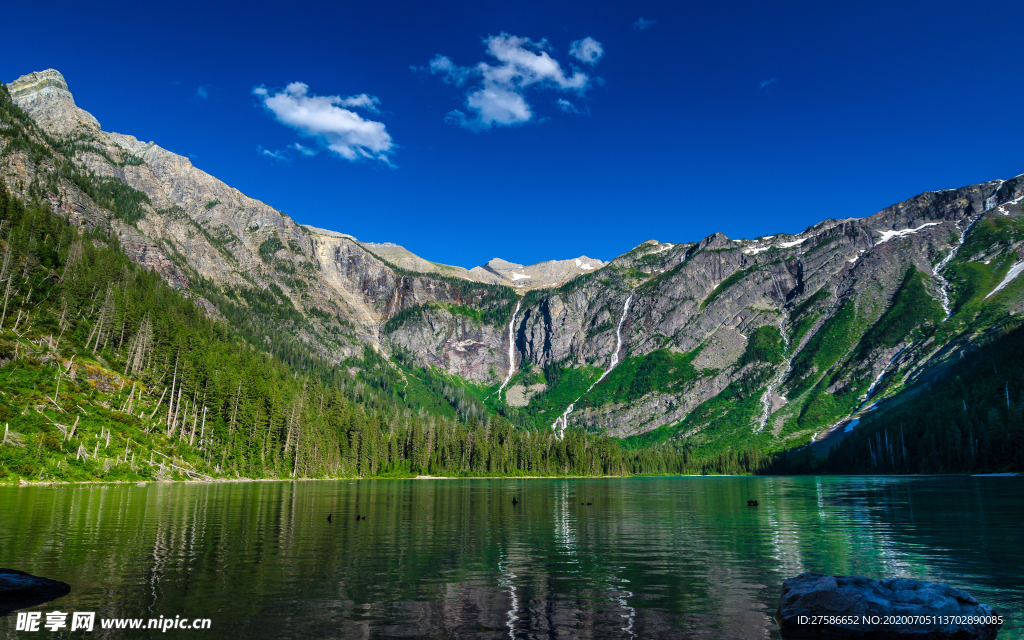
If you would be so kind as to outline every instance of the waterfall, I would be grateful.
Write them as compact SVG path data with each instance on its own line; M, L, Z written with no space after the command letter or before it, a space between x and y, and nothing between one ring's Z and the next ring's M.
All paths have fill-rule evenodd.
M501 393L515 372L515 355L514 332L514 326L516 317L521 307L522 301L521 298L518 302L509 325L509 368L508 373L499 388L498 393L500 399Z
M610 366L608 370L609 371L619 364L619 353L622 347L621 328L628 314L629 306L631 302L634 292L631 291L624 304L622 315L616 329L616 351L612 356Z
M588 389L584 394L588 393L608 375L619 363L619 353L622 347L621 328L627 316L629 307L633 296L633 291L631 291L624 304L622 315L616 327L616 351L612 354L609 366L602 374Z
M950 301L948 291L950 282L940 273L956 255L960 248L964 243L967 234L981 216L979 215L969 222L967 226L961 233L957 244L946 257L935 266L932 271L933 277L939 284L939 290L940 302L946 315L942 322L947 320L952 314Z
M567 427L567 422L569 414L573 411L575 402L568 406L561 416L558 417L552 426L552 430L556 432L558 439L560 440L564 437L564 433Z
M950 299L948 294L949 282L941 273L942 271L955 256L965 241L966 236L975 223L988 211L997 206L997 192L1004 182L1000 180L995 192L989 197L985 199L983 212L971 220L965 229L961 233L957 244L944 259L935 266L932 271L934 279L939 283L939 291L940 301L946 316L943 321L947 320L952 315Z
M985 199L984 204L984 211L987 211L995 207L997 203L996 203L998 192L1005 182L1006 181L999 179L996 187L991 196Z
M776 377L771 382L762 398L762 413L759 425L753 433L759 433L767 424L770 417L773 394L792 367L793 353L789 357L786 361L786 365ZM785 329L786 316L785 313L778 327L786 350L789 351L789 339Z
M612 354L609 366L593 384L580 396L572 403L567 408L562 415L558 417L552 425L552 430L556 432L560 441L564 436L564 432L567 428L568 416L572 413L575 403L588 393L608 375L619 363L619 353L622 348L622 339L621 332L622 326L628 314L629 307L635 290L631 290L624 304L622 315L616 327L616 348L614 353Z

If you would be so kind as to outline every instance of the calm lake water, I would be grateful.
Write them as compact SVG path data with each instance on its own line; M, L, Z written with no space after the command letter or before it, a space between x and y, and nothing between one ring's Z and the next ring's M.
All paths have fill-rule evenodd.
M95 611L98 618L210 617L213 628L203 631L96 631L74 637L309 638L779 638L773 615L784 578L808 571L876 577L909 577L949 583L996 607L1008 620L999 638L1024 638L1024 510L1024 479L997 477L879 478L720 478L710 477L567 480L377 480L280 483L167 484L0 488L0 565L69 582L72 594L33 610ZM16 633L14 616L0 619L0 637L71 637L65 632ZM758 499L760 507L747 508L746 499Z

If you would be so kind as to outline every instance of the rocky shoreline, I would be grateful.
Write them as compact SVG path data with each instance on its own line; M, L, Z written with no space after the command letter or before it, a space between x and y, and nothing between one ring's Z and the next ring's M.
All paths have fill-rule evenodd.
M916 640L995 640L1002 623L1002 617L991 607L981 603L968 593L945 584L899 578L876 580L858 576L834 576L817 573L805 573L784 582L776 617L784 640L844 640L912 638Z
M70 593L71 586L63 582L33 575L19 570L0 568L0 618L16 610L36 606L66 595Z

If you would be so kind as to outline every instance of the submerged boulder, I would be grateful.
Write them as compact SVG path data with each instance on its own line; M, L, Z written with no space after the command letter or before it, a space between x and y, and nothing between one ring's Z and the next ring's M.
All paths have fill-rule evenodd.
M806 573L784 581L777 615L783 638L787 640L815 639L820 640L872 639L957 640L990 640L995 639L1003 620L990 606L980 603L969 594L946 584L904 579L875 580L856 576L833 576L816 573Z
M15 610L35 606L66 595L71 591L71 586L63 582L36 576L17 570L0 568L0 617Z

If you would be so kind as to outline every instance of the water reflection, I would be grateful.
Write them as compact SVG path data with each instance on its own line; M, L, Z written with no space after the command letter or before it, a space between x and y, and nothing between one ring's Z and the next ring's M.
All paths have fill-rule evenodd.
M515 636L515 626L519 618L518 612L519 608L519 602L514 581L516 577L514 573L507 569L508 558L506 557L504 561L506 566L502 567L502 562L499 562L498 568L502 575L498 582L503 589L507 589L510 596L510 608L507 615L507 621L506 625L509 631L509 638L514 640Z
M1009 619L1001 637L1021 637L1024 563L1019 543L1024 485L1018 478L713 478L568 480L380 481L0 488L0 564L67 581L73 593L57 602L62 610L95 610L98 617L210 617L214 625L203 637L287 637L634 638L659 636L705 638L778 638L772 617L783 579L805 571L885 577L900 576L949 582L995 606ZM0 621L0 637L14 637L12 617ZM759 508L746 507L747 499L759 500Z

